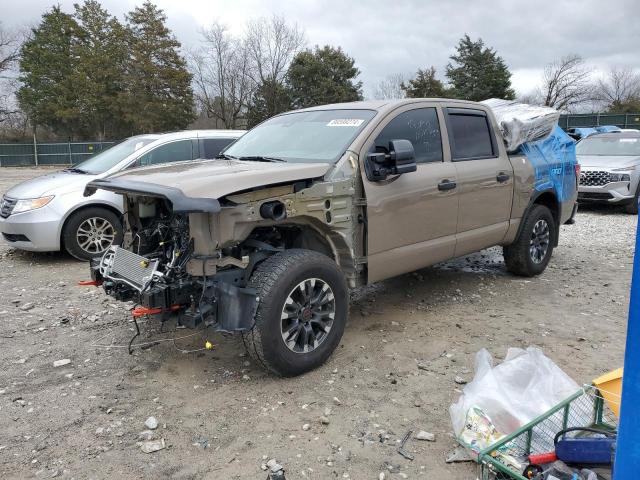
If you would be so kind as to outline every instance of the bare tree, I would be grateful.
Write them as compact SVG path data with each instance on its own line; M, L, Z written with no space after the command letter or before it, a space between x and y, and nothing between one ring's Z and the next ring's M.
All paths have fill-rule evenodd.
M292 60L304 47L306 43L305 33L297 24L289 25L283 17L275 15L270 18L260 18L248 21L246 32L246 45L252 62L254 80L261 85L267 82L283 82L285 75Z
M582 104L592 101L594 97L594 87L591 81L591 69L587 67L581 56L574 54L563 57L549 64L544 69L542 86L540 90L540 95L543 105L549 106L562 111L571 111Z
M218 118L226 128L238 128L256 84L252 78L250 53L245 42L231 35L223 24L215 22L209 28L202 31L202 47L192 52L190 56L196 100L209 117Z
M633 104L640 105L640 74L636 73L629 67L613 67L606 75L598 80L597 91L597 98L604 108L608 110L613 110L622 109Z
M16 73L15 68L17 64L21 42L21 34L16 31L11 31L4 28L0 21L0 123L8 121L10 117L19 113L14 94L17 87Z
M401 73L389 75L379 82L375 87L373 91L373 98L377 100L383 100L400 99L406 97L405 92L402 87L408 80L408 76Z

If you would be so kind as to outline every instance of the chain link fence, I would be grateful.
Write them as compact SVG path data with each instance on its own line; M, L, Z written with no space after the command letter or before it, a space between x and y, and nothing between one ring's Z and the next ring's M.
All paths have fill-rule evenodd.
M66 143L32 143L10 144L0 144L0 167L5 166L28 166L51 165L75 165L107 149L116 142L68 142Z
M633 128L640 129L640 113L624 114L608 114L595 113L591 114L578 114L560 115L559 126L565 130L572 128L585 127L594 127L606 125L613 125L622 128Z

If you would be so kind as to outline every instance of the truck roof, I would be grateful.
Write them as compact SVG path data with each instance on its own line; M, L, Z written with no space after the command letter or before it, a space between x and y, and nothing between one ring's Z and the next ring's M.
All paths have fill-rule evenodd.
M294 112L309 111L334 110L338 109L365 110L375 110L381 112L392 110L403 105L428 101L429 102L435 102L451 104L452 103L459 104L462 106L475 106L482 105L476 102L465 100L441 98L405 98L407 99L387 100L372 100L330 104L306 108Z

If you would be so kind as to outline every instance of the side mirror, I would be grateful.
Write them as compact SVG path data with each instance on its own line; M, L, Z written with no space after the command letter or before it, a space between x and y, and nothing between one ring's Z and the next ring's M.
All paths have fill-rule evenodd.
M365 170L368 180L373 181L380 181L384 180L390 175L398 175L415 171L417 170L417 166L415 162L415 152L412 144L409 140L400 139L389 141L389 153L372 153L368 154L365 160Z

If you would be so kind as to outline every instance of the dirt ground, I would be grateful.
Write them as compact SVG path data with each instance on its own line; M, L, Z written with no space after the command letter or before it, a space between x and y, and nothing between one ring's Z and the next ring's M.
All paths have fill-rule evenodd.
M192 335L186 338L145 346L128 355L126 345L134 333L127 307L106 297L99 288L75 286L89 275L87 266L62 253L30 254L0 244L0 460L0 478L86 478L265 479L261 464L273 457L286 468L286 479L374 479L383 478L474 479L477 472L473 463L446 464L445 457L455 447L447 407L458 398L462 387L454 382L456 375L471 380L476 352L485 347L500 360L508 347L538 346L580 384L622 364L636 218L607 207L580 211L575 225L562 227L560 244L547 271L539 278L523 279L506 274L499 249L492 249L381 283L355 293L344 338L328 364L296 379L278 379L264 372L245 355L240 338L180 330L161 334L157 322L144 323L138 342ZM165 440L166 449L146 455L137 443L147 417L155 416L160 424L154 435ZM406 447L416 458L410 462L396 452L397 444L409 428L435 433L436 442L410 440ZM0 194L20 180L41 174L43 170L2 168L0 172ZM202 350L206 338L216 345L212 351ZM53 361L71 359L69 364L54 368ZM429 368L417 369L419 361Z

